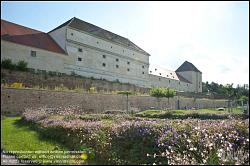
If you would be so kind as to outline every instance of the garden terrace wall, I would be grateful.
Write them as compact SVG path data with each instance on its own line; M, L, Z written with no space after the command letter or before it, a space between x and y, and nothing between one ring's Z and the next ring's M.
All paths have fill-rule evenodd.
M104 91L109 92L118 90L119 91L126 91L128 90L134 92L138 92L142 94L145 93L149 93L149 88L145 88L130 84L119 83L102 80L81 77L75 76L65 75L65 74L60 76L54 75L53 76L47 73L40 73L17 71L12 71L8 69L5 69L1 68L1 79L5 82L9 84L11 84L17 82L22 83L27 87L35 87L33 86L48 87L49 89L53 89L57 86L63 85L69 89L73 89L77 87L82 88L86 90L93 86L94 88L95 86L98 91ZM188 98L196 97L197 98L223 99L223 97L218 95L212 96L205 95L200 93L182 92L177 92L177 96L182 96Z
M100 80L88 78L77 76L73 76L67 75L65 74L60 76L56 75L51 75L47 72L46 74L44 71L40 71L40 73L36 73L28 71L27 72L19 71L14 71L7 69L5 69L1 68L1 79L3 79L5 83L11 84L17 82L22 83L27 87L35 87L33 86L47 87L50 89L54 89L54 88L62 85L68 88L69 89L81 88L87 90L91 87L95 87L99 91L104 90L102 91L107 91L109 92L118 90L120 91L124 91L129 90L135 92L146 93L150 90L147 88L140 87L130 84L120 83L116 82L112 82L104 80Z
M111 110L115 110L126 111L126 96L124 95L86 93L64 92L43 90L25 89L19 89L5 88L1 87L1 114L10 115L18 115L23 112L27 108L35 108L44 106L53 107L62 107L71 105L75 105L79 106L81 110L86 112L93 113L100 113ZM228 106L226 100L219 100L201 99L187 98L175 96L174 98L169 99L169 106L168 103L168 99L164 98L159 100L156 98L148 96L129 96L129 109L135 111L135 112L154 108L169 108L178 109L178 99L179 101L179 108L189 108L196 107L203 108L224 107Z

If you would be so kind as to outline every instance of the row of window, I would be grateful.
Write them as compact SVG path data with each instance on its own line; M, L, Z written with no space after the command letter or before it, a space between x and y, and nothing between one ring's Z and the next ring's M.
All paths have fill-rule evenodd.
M119 60L120 59L116 58L116 62L119 62ZM106 55L103 55L104 60L106 57ZM128 60L127 62L128 66L130 63ZM143 68L145 68L144 64L142 67Z
M80 57L78 57L78 61L82 61L82 58ZM106 64L105 63L102 64L105 68ZM119 68L119 65L116 65L116 68ZM117 62L119 62L119 59L116 59ZM129 60L127 63L128 64L130 64ZM129 68L126 70L129 71ZM104 55L103 55L104 57L106 56ZM141 67L144 68L144 66ZM141 73L144 74L144 72Z
M31 51L31 55L32 57L36 57L36 51ZM78 57L78 61L82 61L82 58ZM106 63L103 63L102 66L105 67L106 67ZM116 68L119 68L119 65L116 65ZM127 71L130 71L129 67L128 69L127 67ZM120 59L116 59L117 63L119 60ZM127 62L127 64L130 64L130 62ZM142 74L145 74L145 72L142 72ZM161 81L161 78L159 78L159 81ZM105 55L102 56L107 57ZM144 66L141 67L144 68ZM152 73L152 71L149 72ZM159 73L160 75L162 74L160 73ZM170 84L170 79L169 82ZM180 86L180 81L179 84ZM200 84L199 87L200 89ZM156 68L155 70L157 70ZM171 72L170 74L172 74ZM167 76L168 78L168 75ZM174 79L174 76L173 77ZM188 84L187 85L188 87Z
M161 78L159 78L159 81L161 81ZM169 84L171 82L169 79ZM180 81L179 84L180 86ZM188 87L188 84L187 85Z
M102 63L102 66L105 67L106 67L106 63ZM119 65L116 65L116 68L119 68ZM127 67L127 71L130 71L129 67L128 69ZM145 72L142 72L142 74L145 74Z
M82 48L78 48L78 51L81 52L82 52ZM110 46L110 48L113 48L113 46ZM98 40L96 43L99 44ZM123 50L123 54L125 51L126 50ZM73 36L73 33L70 34ZM133 55L135 55L134 52Z
M168 77L169 77L169 75L165 75ZM172 78L175 78L173 75ZM152 71L149 72L152 73ZM161 75L161 73L158 74ZM170 73L171 75L173 74L171 73Z

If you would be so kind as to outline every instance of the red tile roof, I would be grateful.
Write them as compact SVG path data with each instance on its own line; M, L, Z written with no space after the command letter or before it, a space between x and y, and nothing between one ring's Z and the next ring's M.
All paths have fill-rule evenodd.
M16 24L6 21L1 19L1 39L4 40L20 44L24 45L38 48L54 52L59 53L66 54L64 50L52 39L49 34L39 31L26 27Z

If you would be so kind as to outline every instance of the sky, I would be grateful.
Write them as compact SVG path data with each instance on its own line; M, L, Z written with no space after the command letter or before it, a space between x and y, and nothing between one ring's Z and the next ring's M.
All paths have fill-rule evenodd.
M151 55L148 63L174 71L186 60L194 64L202 73L202 78L203 82L214 82L225 85L233 83L234 87L238 84L249 84L249 1L236 2L230 1L201 1L197 2L193 1L146 1L142 2L132 1L123 1L113 2L115 1L69 2L29 2L1 1L1 19L2 19L45 32L48 32L73 17L75 17L127 38Z

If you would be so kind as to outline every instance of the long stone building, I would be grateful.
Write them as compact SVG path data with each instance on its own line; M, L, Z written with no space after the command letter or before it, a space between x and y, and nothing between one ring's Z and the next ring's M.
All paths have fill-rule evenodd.
M1 20L1 61L4 59L10 59L15 63L21 60L28 62L28 67L33 69L51 71L69 74L76 74L94 78L133 84L143 87L171 87L178 91L195 92L202 92L202 74L192 63L185 61L175 72L151 65L149 65L149 56L151 55L139 47L128 39L86 22L74 17L66 22L47 33L46 33L3 20Z

